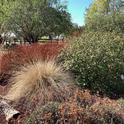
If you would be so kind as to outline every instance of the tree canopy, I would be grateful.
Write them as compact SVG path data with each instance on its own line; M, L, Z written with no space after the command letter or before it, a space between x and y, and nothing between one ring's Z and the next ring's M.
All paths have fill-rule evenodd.
M26 41L30 42L34 42L38 41L38 38L45 35L57 34L58 35L62 33L68 33L72 25L71 20L70 14L68 13L66 8L66 4L60 0L2 0L1 4L0 5L1 7L0 12L1 16L0 21L0 26L1 32L5 32L5 30L12 32L16 34L16 36L21 37Z
M108 31L112 32L110 31L124 32L124 1L122 0L94 0L93 2L87 11L85 22L86 22L86 26L88 30L92 30L97 31L95 30L104 31Z
M122 0L94 0L90 7L89 8L87 12L87 16L91 17L92 16L103 14L104 15L110 14L114 12L121 12L124 6L124 1Z

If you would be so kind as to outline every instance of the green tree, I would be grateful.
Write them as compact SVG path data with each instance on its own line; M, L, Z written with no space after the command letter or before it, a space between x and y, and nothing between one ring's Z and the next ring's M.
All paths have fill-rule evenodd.
M123 12L124 8L123 9L124 5L124 2L121 0L94 0L93 2L87 11L85 22L86 22L86 26L88 30L95 30L108 31L112 31L114 30L118 32L123 32L124 30L124 23L123 25L124 21L123 22L124 18L124 10Z
M10 6L5 4L3 6L5 9L5 13L2 15L6 16L5 15L6 12L7 13L6 20L2 21L5 23L7 31L11 31L15 33L17 37L23 37L24 40L30 42L37 42L39 37L43 36L44 35L56 34L60 34L65 32L65 30L67 30L66 34L67 33L71 27L70 15L66 10L66 5L59 0L18 0L10 0L9 2L11 3ZM2 22L1 24L3 24Z
M10 11L9 11L10 10L10 2L11 2L11 5L13 1L3 0L0 1L0 35L2 32L5 32L5 22L6 22L7 18L9 15ZM11 6L12 6L12 5ZM9 9L8 9L9 8Z

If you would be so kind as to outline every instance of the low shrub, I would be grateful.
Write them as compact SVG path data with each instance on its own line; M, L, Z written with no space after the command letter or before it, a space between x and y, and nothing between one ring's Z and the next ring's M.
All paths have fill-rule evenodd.
M40 59L45 60L54 59L59 53L64 46L66 44L62 43L61 44L55 43L47 43L45 44L40 44L42 45L38 44L35 44L27 46L23 45L25 46L19 46L17 47L13 50L16 56L16 60L17 59L23 58L23 62L21 63L29 62L29 61L33 62L31 61L36 61Z
M22 123L27 124L39 124L43 123L50 124L91 124L111 124L109 123L116 124L123 124L124 122L123 114L124 110L121 107L116 101L108 99L109 98L99 98L101 97L91 95L88 91L83 91L77 90L74 94L74 96L69 99L71 100L60 103L52 102L51 102L41 107L42 106L37 106L35 110L27 116L24 122Z
M45 44L40 44L42 45L38 44L28 45L18 46L14 48L13 49L8 51L4 54L3 54L0 62L1 66L0 79L1 80L0 84L4 85L8 82L8 78L12 76L11 75L13 71L13 70L17 70L20 66L25 65L27 63L31 63L35 61L42 60L50 60L55 59L58 54L59 54L61 50L65 45L64 43L59 43L61 44L55 43L49 43Z
M124 73L124 36L123 34L109 33L94 32L91 32L87 33L83 33L81 37L73 39L70 41L70 45L66 50L65 48L59 58L59 61L62 62L62 63L66 70L67 70L71 71L74 75L78 85L82 87L87 88L95 92L99 91L100 93L114 96L124 94L124 80L121 78Z

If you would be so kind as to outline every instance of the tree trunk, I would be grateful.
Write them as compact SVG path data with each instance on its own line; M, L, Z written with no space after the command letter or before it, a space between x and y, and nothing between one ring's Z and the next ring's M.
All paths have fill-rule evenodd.
M35 36L31 34L29 34L29 35L24 37L24 41L26 41L30 44L39 42L38 41L38 36Z

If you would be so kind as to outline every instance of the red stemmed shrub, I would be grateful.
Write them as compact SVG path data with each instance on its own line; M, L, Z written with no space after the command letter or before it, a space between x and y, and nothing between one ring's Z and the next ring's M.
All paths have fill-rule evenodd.
M55 59L58 54L59 54L61 50L65 45L64 43L47 43L45 44L40 44L24 45L18 46L15 48L11 50L6 52L6 53L2 55L1 61L0 64L1 62L1 67L0 78L1 82L3 85L6 84L6 83L8 79L11 75L14 69L15 70L17 69L21 66L19 65L24 65L29 63L33 63L34 61L43 60L48 60Z
M95 95L91 95L89 91L82 91L78 90L74 92L73 96L70 97L70 100L66 100L63 102L48 102L50 103L43 105L45 106L39 105L37 104L36 108L31 112L22 119L22 122L25 124L32 124L36 123L38 124L42 123L47 124L56 124L60 123L65 124L104 124L102 123L109 124L111 123L116 124L123 124L124 122L124 110L115 100L111 100L108 98L100 98L99 96Z
M38 59L47 60L55 58L59 53L60 51L64 46L64 44L50 43L46 43L48 44L38 45L40 44L35 44L27 46L20 46L15 49L14 50L16 56L17 57L15 58L20 60L21 58L22 63L28 62L32 61L31 62L36 60Z

